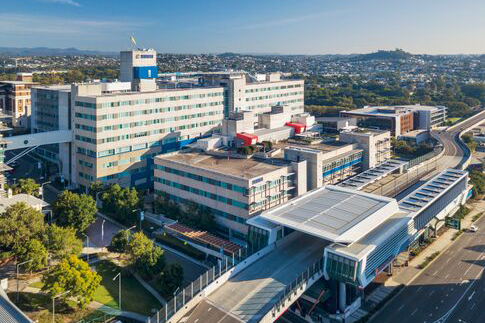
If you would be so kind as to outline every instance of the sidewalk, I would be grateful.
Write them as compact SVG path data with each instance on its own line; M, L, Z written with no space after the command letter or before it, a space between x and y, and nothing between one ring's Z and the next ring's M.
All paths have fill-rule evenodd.
M436 239L418 255L409 262L407 267L400 268L396 267L392 268L394 272L393 276L386 280L384 284L375 289L372 293L365 298L363 308L370 309L376 306L381 302L395 289L401 285L408 285L423 272L419 267L427 258L436 252L440 252L441 253L455 242L451 239L455 236L457 230L449 229ZM473 217L477 214L485 210L485 200L480 200L468 204L470 211L468 215L462 220L462 229L468 228L473 222ZM351 323L352 322L368 313L360 313L359 317L352 318Z
M98 310L111 315L116 316L120 316L128 318L139 321L140 322L146 322L148 318L148 317L137 313L125 311L120 311L104 305L100 303L93 301L88 306L89 308Z

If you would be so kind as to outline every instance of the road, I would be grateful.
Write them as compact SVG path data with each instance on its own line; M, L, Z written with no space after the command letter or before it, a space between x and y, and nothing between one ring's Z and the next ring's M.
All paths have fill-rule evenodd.
M461 322L460 320L470 323L485 323L485 311L481 310L485 303L485 280L483 276L485 261L485 217L476 222L480 229L477 233L466 232L421 273L411 284L407 286L378 313L370 322L375 323L389 322L398 323L416 322L429 323Z

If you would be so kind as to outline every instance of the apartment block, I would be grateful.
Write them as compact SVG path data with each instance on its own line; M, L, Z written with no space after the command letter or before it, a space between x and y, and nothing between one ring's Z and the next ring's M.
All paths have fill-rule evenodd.
M221 235L245 242L248 231L247 220L263 211L283 203L294 197L306 192L306 161L295 162L287 161L279 157L271 158L237 158L206 153L182 152L155 157L155 181L154 185L156 194L165 194L172 200L179 203L183 203L190 200L210 210L215 216L218 231Z

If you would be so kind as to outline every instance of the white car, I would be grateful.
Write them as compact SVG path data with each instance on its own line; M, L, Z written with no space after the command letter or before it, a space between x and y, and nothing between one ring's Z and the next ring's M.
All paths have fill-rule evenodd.
M478 231L478 227L474 225L471 225L469 228L470 231L473 232L477 232Z

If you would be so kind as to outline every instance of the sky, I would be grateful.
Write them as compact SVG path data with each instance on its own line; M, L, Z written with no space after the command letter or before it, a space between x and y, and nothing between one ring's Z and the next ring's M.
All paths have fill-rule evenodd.
M374 52L379 49L389 50L399 48L418 54L485 54L485 0L130 0L0 0L0 47L47 47L60 48L75 47L81 49L116 51L129 48L132 34L140 47L153 48L162 53L219 53L226 52L249 53L308 54L341 54Z

